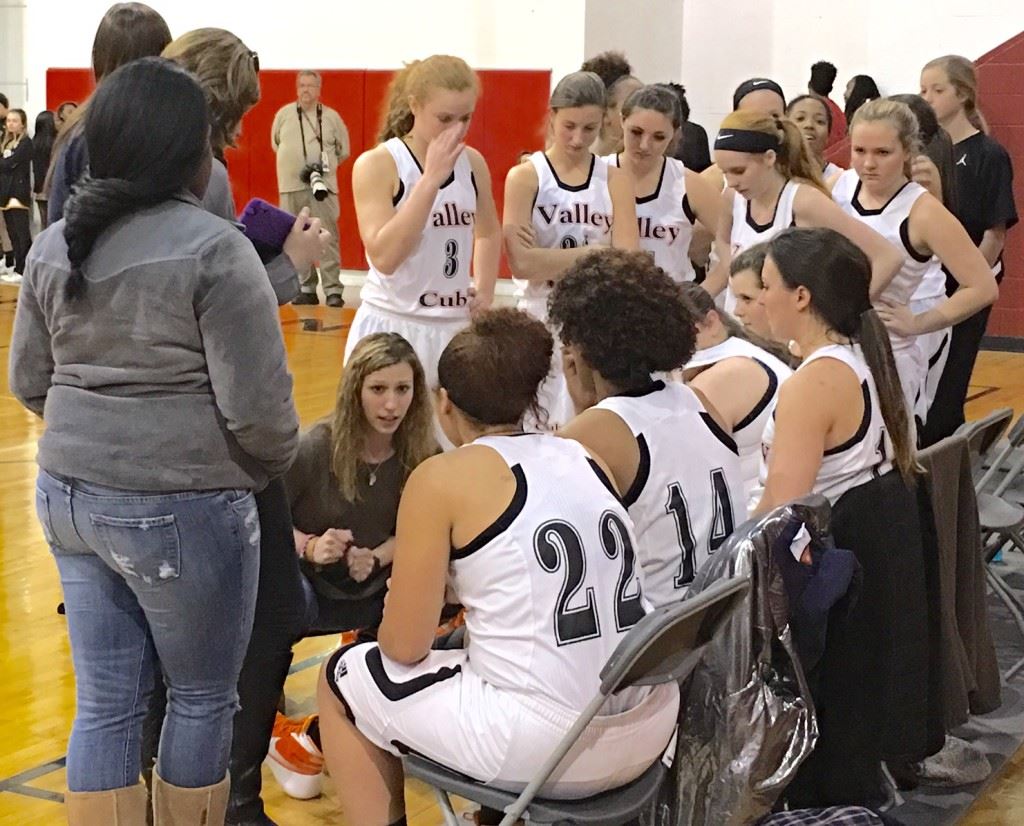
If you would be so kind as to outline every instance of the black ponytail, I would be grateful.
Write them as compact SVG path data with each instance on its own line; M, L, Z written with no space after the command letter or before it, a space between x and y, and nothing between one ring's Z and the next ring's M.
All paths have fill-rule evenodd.
M869 290L871 275L870 261L862 250L838 232L823 228L788 228L768 242L768 253L788 288L805 287L810 294L810 308L830 329L860 345L877 390L881 412L895 450L895 464L907 484L913 486L917 470L915 446L911 438L908 413L887 330L870 303Z
M65 208L65 226L64 235L68 249L67 253L71 268L70 276L65 285L65 298L73 300L83 297L85 290L85 280L81 269L100 233L118 218L134 209L140 202L137 186L128 181L120 179L95 179L86 175L75 186Z
M126 64L108 76L93 95L83 124L91 172L76 184L64 209L65 235L71 272L65 286L65 296L71 301L82 297L87 286L82 269L98 237L116 220L137 210L159 203L187 189L195 180L209 152L209 121L204 94L192 76L173 63L161 58L145 58Z

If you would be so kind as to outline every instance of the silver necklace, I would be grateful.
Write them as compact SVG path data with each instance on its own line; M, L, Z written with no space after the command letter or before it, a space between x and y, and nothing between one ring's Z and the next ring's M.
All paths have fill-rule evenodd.
M388 456L376 464L369 473L369 486L374 486L377 480L377 473L385 462L392 457Z

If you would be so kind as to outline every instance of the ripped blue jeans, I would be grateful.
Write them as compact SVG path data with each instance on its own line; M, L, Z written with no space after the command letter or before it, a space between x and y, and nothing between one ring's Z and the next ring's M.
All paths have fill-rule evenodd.
M259 522L253 494L246 490L187 491L170 493L124 491L39 471L35 502L43 530L57 563L63 588L76 682L77 710L68 746L67 783L72 791L97 791L134 785L140 776L140 735L154 680L154 665L159 658L167 685L168 705L158 750L157 771L164 780L176 786L201 787L219 783L227 774L234 714L237 708L237 682L252 627L259 567Z

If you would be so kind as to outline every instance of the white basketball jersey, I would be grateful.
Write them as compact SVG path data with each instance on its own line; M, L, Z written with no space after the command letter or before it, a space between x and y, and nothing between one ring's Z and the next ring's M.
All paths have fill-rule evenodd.
M611 199L608 187L608 164L600 158L592 155L590 172L586 181L574 187L562 182L544 152L535 152L530 158L538 178L538 190L532 213L532 224L535 234L537 247L550 249L561 248L575 248L592 244L610 246L613 215ZM547 299L553 284L514 279L520 308L543 320L547 318Z
M477 199L476 187L468 154L464 149L457 160L452 175L439 190L419 241L410 255L389 275L381 275L370 259L368 273L360 294L361 301L392 313L450 320L469 317L469 292ZM396 163L400 189L394 200L395 209L400 209L422 176L422 169L408 145L399 138L391 138L383 144Z
M751 214L751 202L735 191L733 195L732 224L730 240L732 257L756 244L769 241L781 231L795 225L795 218L793 210L794 198L801 184L792 181L787 181L780 193L771 221L765 224L757 224ZM725 310L731 314L735 311L736 300L730 289L726 291Z
M764 370L768 379L768 387L760 400L734 428L732 434L737 446L742 470L745 495L744 502L749 509L751 495L757 486L760 467L762 437L766 426L774 412L780 386L793 372L791 368L771 353L740 337L732 336L722 343L695 352L686 368L707 367L729 358L744 357L752 359Z
M690 205L686 192L686 171L682 162L674 158L664 157L661 172L657 186L653 194L635 198L640 248L653 256L656 264L678 283L695 280L695 272L689 257L689 249L696 217ZM613 154L603 159L611 165L620 167L619 154Z
M845 172L845 169L832 162L826 162L822 174L824 180L827 184L834 176L839 175Z
M891 470L894 450L882 416L875 383L859 345L826 345L815 351L797 368L797 372L816 360L823 358L835 359L848 366L856 375L861 385L864 402L864 416L856 433L847 441L825 451L812 491L826 497L833 504L847 491ZM767 478L767 461L774 437L775 424L774 415L765 427L763 439L763 454L760 477L763 486Z
M745 518L745 504L741 471L734 441L707 413L696 394L683 384L656 381L646 393L608 397L595 406L617 414L635 435L640 453L640 465L636 479L623 499L636 526L637 551L643 570L644 593L655 607L679 601L699 568Z
M905 255L900 269L882 293L882 298L897 304L907 304L915 295L930 271L941 275L941 264L934 255L924 256L911 246L909 235L909 216L914 203L928 191L916 182L909 181L880 209L869 209L862 206L859 199L862 184L854 169L845 171L833 188L833 198L844 211L871 227ZM894 346L899 346L898 337L892 337Z
M511 692L543 696L566 708L580 709L596 694L601 669L625 633L643 617L649 605L643 597L632 522L608 479L579 443L547 434L483 437L473 442L499 452L516 478L517 488L513 501L497 521L466 546L452 550L449 574L455 592L466 611L469 658L475 672L491 685Z

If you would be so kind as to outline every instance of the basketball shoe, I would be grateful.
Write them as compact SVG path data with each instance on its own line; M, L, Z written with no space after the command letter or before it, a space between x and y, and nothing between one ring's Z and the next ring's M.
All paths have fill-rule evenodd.
M311 725L318 719L317 715L312 715L301 720L293 720L279 713L275 720L267 758L267 762L276 780L289 797L304 800L317 797L322 793L324 760L322 752L308 732Z

